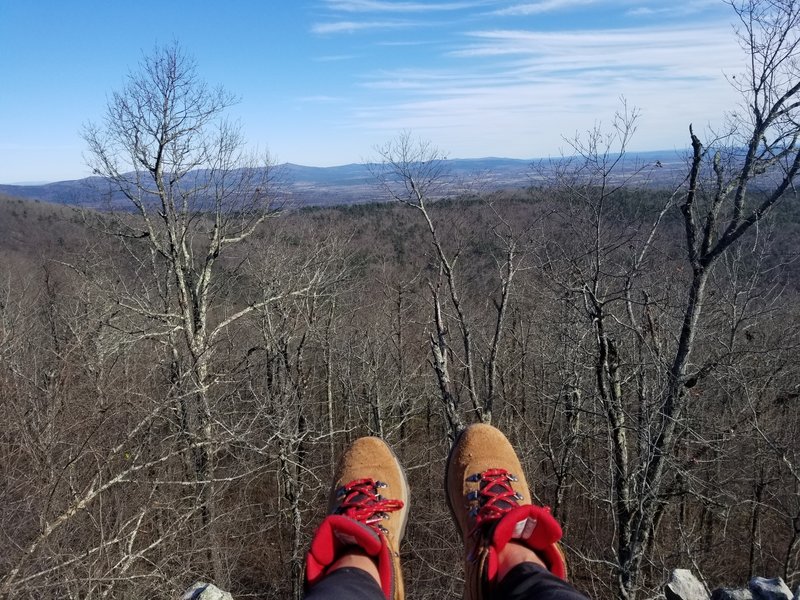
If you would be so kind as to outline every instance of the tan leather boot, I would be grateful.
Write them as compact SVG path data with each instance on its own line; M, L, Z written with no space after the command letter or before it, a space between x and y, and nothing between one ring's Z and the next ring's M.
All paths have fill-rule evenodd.
M404 588L399 557L399 546L404 534L408 516L409 492L404 471L390 447L379 438L365 437L354 441L341 457L335 472L328 503L328 515L315 533L306 561L306 586L312 586L325 576L329 567L351 547L355 546L374 559L378 567L382 589L387 600L403 600Z
M506 437L496 428L483 424L475 424L463 431L452 449L447 463L445 487L448 505L464 540L466 558L465 567L465 600L481 600L486 598L497 581L499 552L512 540L533 550L552 573L566 580L566 567L562 551L557 543L563 533L548 508L532 505L530 492L518 457Z

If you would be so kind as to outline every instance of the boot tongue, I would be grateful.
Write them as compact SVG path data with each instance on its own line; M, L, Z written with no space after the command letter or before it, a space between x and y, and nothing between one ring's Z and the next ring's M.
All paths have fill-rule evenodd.
M376 504L373 497L362 492L358 492L347 498L345 502L336 509L335 514L346 516L354 519L368 526L372 526L375 521Z
M368 495L361 492L359 492L349 499L350 504L365 504L370 498Z
M491 494L494 498L493 506L501 510L508 510L519 506L513 495L509 495L509 488L496 481L482 481L480 486L481 490L485 493Z
M346 485L341 489L339 500L341 504L335 510L335 514L345 515L366 523L372 515L373 509L380 497L375 493L376 489L376 484L370 480L359 480Z

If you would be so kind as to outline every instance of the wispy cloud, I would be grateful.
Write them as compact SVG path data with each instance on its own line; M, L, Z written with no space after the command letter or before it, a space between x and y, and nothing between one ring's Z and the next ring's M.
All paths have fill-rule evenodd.
M525 148L542 148L543 143L552 144L550 151L556 152L561 135L592 127L597 120L610 117L619 106L620 95L644 111L640 134L645 147L674 147L676 138L682 144L688 122L705 125L736 104L736 96L722 75L737 70L741 56L727 24L710 25L567 31L488 30L469 33L470 41L448 54L457 64L420 69L408 68L373 72L361 85L372 92L373 104L364 104L353 113L354 127L380 134L410 128L446 147L457 147L477 157L491 152L525 156Z
M326 55L315 57L311 60L318 62L339 62L352 60L358 58L358 56L354 54L343 54L339 55Z
M643 111L639 132L643 148L671 148L686 144L687 123L693 122L697 128L722 117L725 110L735 107L738 98L723 77L739 70L741 56L727 20L706 0L681 0L667 7L659 0L485 0L478 9L461 14L440 13L441 33L429 52L407 53L413 60L395 62L402 67L378 69L355 75L361 92L355 91L342 127L355 136L390 137L400 129L410 129L446 148L457 148L460 155L482 156L490 154L519 156L557 153L562 139L614 115L622 96ZM360 30L384 23L414 25L414 31L437 20L432 12L425 18L412 18L411 12L422 10L419 2L388 2L380 0L330 0L328 8L339 7L342 22L363 22ZM584 18L585 29L575 29L575 21L541 20L537 15L582 10L609 11L616 28L593 28L592 21ZM420 44L420 35L386 36L373 44ZM346 7L361 11L359 15L345 13ZM390 14L395 10L406 10L409 14ZM683 16L693 14L690 26ZM456 4L439 1L437 7Z
M640 6L626 10L625 15L629 17L647 17L660 16L683 17L697 14L711 8L715 8L719 6L718 0L694 0L696 1L685 2L666 5L644 6Z
M640 7L627 11L626 15L631 16L648 16L660 14L667 14L671 13L674 9L670 7L655 8L649 7Z
M340 103L346 100L341 97L334 96L318 95L314 96L307 96L298 98L298 101L305 103L322 104L329 104Z
M327 7L336 11L360 13L373 12L412 13L457 11L476 7L482 5L482 2L397 2L378 0L328 0Z
M542 0L538 2L518 4L503 9L495 10L492 14L503 16L526 16L562 10L578 6L594 4L597 0Z
M411 47L428 46L438 42L437 41L427 40L399 40L395 41L384 41L376 43L378 46L387 47Z
M323 35L327 34L352 33L365 30L388 29L392 29L410 26L409 22L391 21L365 21L361 22L355 21L336 21L327 23L319 23L312 25L311 29L312 33Z
M590 65L597 64L608 64L612 58L637 64L645 57L663 64L681 63L688 56L693 56L695 64L699 49L718 48L723 47L728 50L737 48L727 27L696 26L692 27L661 27L568 31L491 30L469 32L468 37L477 40L449 53L453 56L465 58L517 55L537 57L547 63L555 59Z

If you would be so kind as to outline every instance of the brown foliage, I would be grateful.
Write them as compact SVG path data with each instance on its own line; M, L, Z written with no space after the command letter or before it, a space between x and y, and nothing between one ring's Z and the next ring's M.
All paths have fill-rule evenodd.
M347 441L359 435L382 433L398 452L409 473L414 511L404 550L410 587L420 597L458 593L460 555L440 488L447 443L446 426L429 360L430 296L424 279L435 276L421 223L414 223L402 207L388 205L302 211L271 222L248 243L245 263L232 259L222 272L240 292L285 284L322 260L338 262L341 276L313 294L277 301L235 325L214 347L212 405L221 436L216 449L219 547L231 591L266 598L292 591L286 567L299 559L321 514L332 460ZM173 387L158 339L137 335L145 326L113 301L122 284L114 274L129 248L101 257L91 252L97 234L74 222L73 248L82 243L87 252L65 256L44 244L18 258L37 269L2 272L0 393L8 415L0 433L0 526L7 541L0 568L4 578L15 568L14 597L115 596L173 597L193 579L208 577L213 566L196 532L199 507L176 406ZM795 289L776 287L781 271L745 254L718 272L697 355L713 358L716 366L687 391L696 406L684 421L655 537L646 557L643 588L656 588L671 567L695 565L711 584L738 582L749 571L797 577L797 480L786 464L798 465L796 395L798 338ZM606 422L595 387L591 320L558 282L571 271L543 249L556 242L568 257L582 248L559 214L557 197L507 199L434 205L430 212L462 254L463 297L477 339L492 336L496 280L490 269L500 247L485 225L498 215L516 227L529 259L511 299L498 362L499 389L492 420L516 443L540 502L555 506L564 524L576 584L599 597L611 597L613 514L609 511L610 461ZM672 287L681 285L681 263L671 224L657 240L658 258L646 265L649 301L638 306L642 318L651 317L650 338L668 346L679 316ZM637 374L660 368L639 352L633 331L615 330L620 362ZM636 375L623 383L633 433L646 390ZM454 391L465 421L474 420L461 373ZM62 266L80 256L92 265L92 270ZM641 210L658 210L657 199L640 198ZM764 235L751 241L774 259ZM627 239L638 236L621 225L613 231ZM217 316L237 308L234 294Z

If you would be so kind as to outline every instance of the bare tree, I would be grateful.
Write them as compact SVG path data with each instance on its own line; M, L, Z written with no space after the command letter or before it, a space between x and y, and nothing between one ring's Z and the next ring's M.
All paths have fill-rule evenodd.
M407 130L377 150L381 162L374 167L374 174L385 191L391 198L417 210L424 220L435 256L436 276L428 284L432 300L434 331L429 335L433 365L452 438L464 425L458 406L457 387L465 390L472 411L481 422L491 422L495 401L498 396L498 366L504 329L514 277L519 269L517 236L512 227L494 210L496 224L492 231L501 248L494 261L499 281L491 301L495 309L491 332L481 347L485 352L476 352L476 324L470 319L458 267L463 249L463 240L447 239L435 221L430 209L430 204L464 190L448 173L444 155L429 142L415 139ZM455 355L448 323L450 310L460 339L460 352ZM464 375L454 382L450 362L452 357L457 357L458 371Z
M668 370L668 381L661 400L660 417L652 444L652 452L643 471L638 497L625 499L618 503L618 512L632 525L626 534L619 537L620 597L634 598L642 562L660 512L669 461L675 450L680 423L692 399L686 390L706 375L713 364L705 361L693 366L691 360L706 299L706 286L711 272L721 256L730 251L743 235L760 222L778 202L795 195L794 185L800 166L798 111L800 107L800 73L798 67L800 36L800 5L792 0L748 0L731 4L741 24L737 33L747 61L745 75L732 80L742 95L743 113L732 115L732 134L706 147L690 128L692 147L691 167L680 208L684 220L687 256L692 273L685 302L683 320ZM707 187L702 184L704 164L710 168L710 181ZM624 456L624 445L615 449ZM744 156L739 150L743 142Z
M417 209L425 220L437 258L439 275L435 284L429 284L433 301L435 333L430 335L430 343L433 359L433 366L438 382L451 437L455 437L456 432L463 428L463 422L459 413L448 362L449 348L448 333L442 312L440 293L441 283L444 278L453 307L456 313L463 343L464 357L463 369L466 375L466 387L474 410L480 411L472 354L472 334L463 309L456 280L455 267L459 254L449 258L426 205L444 194L446 181L445 156L428 142L414 140L411 133L407 131L377 150L382 161L374 173L380 184L391 197L400 202Z
M127 247L143 284L138 294L125 294L118 302L149 325L145 334L164 339L183 427L191 455L191 463L202 506L203 526L213 530L215 518L214 489L215 431L210 389L215 384L211 369L216 341L226 328L244 316L268 305L274 298L239 299L237 308L227 312L215 310L227 290L220 272L227 250L247 239L266 218L274 201L273 174L269 161L258 164L247 155L239 128L224 119L225 111L235 99L220 88L211 88L198 76L195 64L175 43L144 57L138 71L130 73L123 89L111 95L103 123L85 128L92 170L111 184L111 193L129 202L136 211L136 218L117 217L109 228ZM223 568L213 542L209 543L216 576L223 582ZM224 268L235 269L235 262Z
M690 390L708 377L720 358L713 352L694 359L707 306L707 284L720 259L732 252L778 203L795 195L794 185L800 168L798 112L800 108L800 80L798 68L800 33L800 6L793 1L750 0L731 3L740 22L738 36L747 58L746 74L730 78L742 95L743 111L731 115L729 134L714 137L707 147L690 127L692 152L687 180L652 219L648 234L609 236L602 228L610 223L603 215L609 195L622 188L627 176L616 154L610 153L597 134L591 134L579 150L580 163L561 181L572 182L575 202L585 202L592 226L594 247L581 256L592 259L571 262L571 277L564 285L580 295L594 328L596 389L608 422L616 544L615 563L617 596L628 600L635 598L660 519L683 483L673 468L687 431L687 419L696 402ZM641 279L643 261L652 248L651 241L667 209L678 204L682 216L689 272L685 284L679 325L672 340L658 335L658 323L672 319L666 307L649 288L656 282ZM622 152L634 128L631 119L624 119L615 127ZM624 349L619 334L635 333L630 343L639 350ZM630 258L614 264L614 257L629 246ZM640 362L638 381L625 367ZM645 379L644 363L657 367ZM593 173L599 176L586 187L586 178ZM637 431L636 443L629 439L631 431ZM632 400L638 395L638 408Z
M162 481L172 479L183 451L170 424L173 407L159 399L152 382L157 366L142 366L135 353L152 351L151 343L136 344L134 353L118 331L104 326L117 307L108 303L85 280L69 281L74 272L56 269L47 263L42 288L17 287L26 296L24 313L3 302L3 330L15 335L0 338L15 343L12 354L5 357L0 383L9 392L5 406L9 413L1 437L18 440L2 463L17 468L7 474L8 488L0 493L6 510L3 528L13 541L0 569L0 598L42 594L107 596L129 585L145 563L157 571L186 521L194 518L193 509L176 513L176 506L164 501ZM24 505L13 500L21 492L27 499Z

